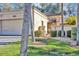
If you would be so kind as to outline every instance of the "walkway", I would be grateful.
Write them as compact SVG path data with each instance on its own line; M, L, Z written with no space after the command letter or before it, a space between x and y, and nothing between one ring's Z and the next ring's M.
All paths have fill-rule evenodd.
M71 46L75 46L76 45L76 41L72 40L71 38L65 37L61 38L63 37L53 37L54 39L59 40L64 42L68 42Z
M60 41L67 42L72 46L75 46L76 45L76 41L72 40L71 38L65 37L61 38L63 37L50 37L52 38ZM41 39L43 38L41 37L40 37ZM37 36L36 38L38 38ZM44 39L45 39L45 38L44 37Z
M13 42L20 41L21 40L21 36L0 36L0 44L2 44L8 42ZM69 38L65 37L66 38L57 37L53 37L53 39L54 39L66 42L70 43L72 47L73 46L76 45L76 41L73 40Z

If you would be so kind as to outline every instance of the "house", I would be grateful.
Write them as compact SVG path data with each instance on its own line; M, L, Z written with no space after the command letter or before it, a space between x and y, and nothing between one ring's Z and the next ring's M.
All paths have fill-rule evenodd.
M56 36L58 37L62 35L60 34L59 36L59 33L62 29L61 23L62 25L61 20L61 13L59 14L54 15L56 14L54 14L48 13L46 14L48 18L48 22L47 27L48 25L48 29L49 33L51 31L56 31ZM68 37L68 35L71 35L67 32L69 31L73 30L71 29L77 26L75 25L69 25L65 24L67 25L64 24L64 37ZM70 33L72 34L71 31Z
M75 25L64 25L64 37L68 37L69 34L68 31L71 31L71 35L72 33L72 28L75 28L77 26ZM59 34L58 35L59 31L61 31L61 25L56 26L55 24L52 28L53 31L57 31L57 36L58 38Z
M23 15L24 11L22 9L20 10L12 11L11 8L6 8L5 6L4 11L3 9L0 13L0 35L21 35L22 33L22 29L23 19ZM48 20L45 14L42 13L38 10L34 8L33 11L33 20L32 18L34 26L34 31L41 30L39 29L43 26L44 27L43 31L44 29L44 34L47 34L47 24ZM29 31L29 35L31 35L31 25L30 23Z
M61 24L61 15L50 15L52 16L48 16L48 30L51 30L54 25L58 26L59 25Z
M5 7L1 12L0 10L0 35L15 35L13 36L18 35L22 35L22 31L23 17L24 10L22 9L21 9L14 11L9 7ZM33 20L32 18L33 22L34 26L33 24L34 30L34 32L39 31L40 33L40 31L44 34L40 35L43 36L48 33L46 32L51 30L55 31L56 29L58 35L58 31L60 31L61 29L61 14L53 15L45 14L39 11L38 9L34 8L33 11L33 15L32 13L33 17L32 15ZM70 31L73 26L66 25L64 26L65 32L65 36L67 36L67 31L68 31L69 29ZM29 28L29 35L31 35L31 25L29 22L30 27Z

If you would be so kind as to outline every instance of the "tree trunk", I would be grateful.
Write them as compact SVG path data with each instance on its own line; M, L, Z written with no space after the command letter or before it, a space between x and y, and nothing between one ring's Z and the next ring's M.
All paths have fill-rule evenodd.
M77 5L77 23L76 21L77 27L77 45L79 45L79 2Z
M35 38L34 31L34 9L32 7L31 11L32 10L31 16L32 14L31 26L31 32L32 38L32 42L35 42Z
M31 19L31 3L25 3L24 8L25 6L24 13L24 20L23 18L24 21L23 22L22 35L21 43L20 56L24 56L27 55L28 43L29 30L29 23L31 22L29 22Z
M61 37L64 37L64 24L63 13L63 3L61 3Z

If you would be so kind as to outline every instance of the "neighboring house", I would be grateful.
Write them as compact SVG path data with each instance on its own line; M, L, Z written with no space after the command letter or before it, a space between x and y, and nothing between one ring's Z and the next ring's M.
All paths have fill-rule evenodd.
M11 11L11 10L7 8L7 9L4 10L0 12L0 35L21 35L22 28L23 20L23 12L24 14L23 10ZM39 10L35 9L33 9L33 15L34 27L34 31L38 30L40 26L44 26L44 33L47 34L47 24L48 20L45 14L41 13ZM29 35L31 35L31 28L29 30ZM31 24L29 25L31 26Z
M57 31L56 35L57 34L56 36L59 36L59 31L63 30L62 29L62 28L61 24L62 26L61 22L62 18L61 20L61 14L55 15L51 14L47 14L48 20L48 29L49 33L51 31ZM74 27L76 27L76 25L65 25L64 23L64 34L66 38L68 34L69 35L70 34L66 32L73 30L71 29Z
M64 34L66 38L68 34L67 31L71 31L72 29L73 28L77 26L75 25L64 25ZM57 26L54 25L52 28L53 31L57 31L57 35L58 37L58 32L61 31L61 25Z
M48 16L48 30L51 30L54 25L58 26L59 25L61 24L61 15L54 15L52 16Z

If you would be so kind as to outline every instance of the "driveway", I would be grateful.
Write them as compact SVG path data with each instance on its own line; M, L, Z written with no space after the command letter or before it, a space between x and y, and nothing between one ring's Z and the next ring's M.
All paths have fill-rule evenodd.
M0 36L0 43L5 42L13 42L20 41L21 40L21 36Z

